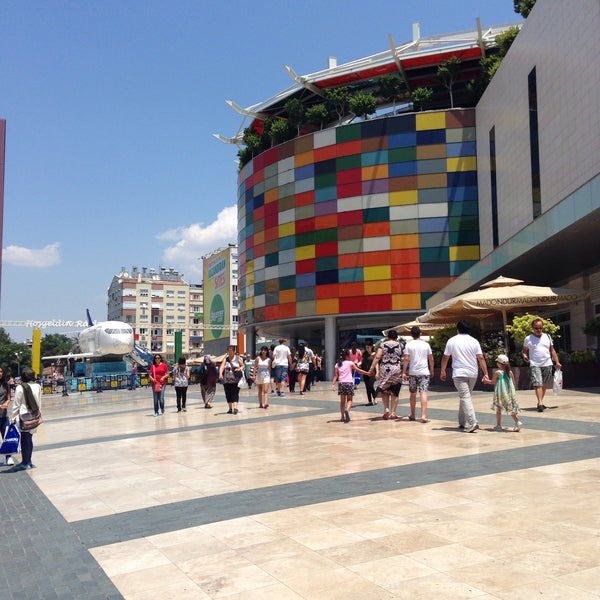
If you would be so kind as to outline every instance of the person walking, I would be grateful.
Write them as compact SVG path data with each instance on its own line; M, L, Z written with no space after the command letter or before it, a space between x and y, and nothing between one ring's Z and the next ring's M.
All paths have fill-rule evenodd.
M288 382L288 387L290 394L295 393L295 388L297 381L297 373L296 369L297 359L297 352L296 348L292 347L290 349L291 357L291 361L289 367L287 378Z
M271 372L270 391L274 395L277 388L275 376L275 369L273 361L274 359L274 350L276 346L272 343L269 347L269 357L271 360Z
M558 370L562 368L558 355L554 348L552 339L549 334L543 332L543 321L539 318L535 318L532 322L532 333L525 338L522 351L523 360L530 365L530 375L532 387L534 388L537 402L537 411L542 412L547 408L543 403L547 387L552 387L553 383L552 362Z
M244 374L249 390L251 389L253 384L255 380L255 360L253 360L250 354L246 353L245 357L243 358L244 364Z
M163 362L162 356L159 354L154 354L153 363L150 369L149 377L152 384L154 408L154 416L158 417L159 413L165 415L164 401L165 387L169 373L169 369L167 364Z
M244 363L240 356L235 353L235 348L232 344L227 347L227 352L225 357L221 364L219 372L219 379L223 385L228 406L227 414L238 414L239 391L238 382L243 374L244 370Z
M24 430L21 425L21 415L34 412L41 409L42 386L36 382L35 373L30 367L21 368L21 383L17 385L8 410L9 419L11 423L18 423L21 435L21 462L4 472L15 472L35 468L32 462L33 442L33 436L38 428Z
M199 375L201 394L205 409L211 409L216 391L216 385L218 377L218 373L217 368L210 355L205 355L201 366Z
M178 364L173 373L173 378L176 395L177 412L186 411L187 392L190 378L190 371L186 364L186 358L182 356L178 360Z
M305 352L308 356L309 360L309 370L307 375L305 381L304 391L310 391L314 375L315 365L315 354L311 348L309 348L308 344L304 341Z
M381 392L384 410L383 417L384 420L393 419L397 419L396 411L402 382L402 366L404 343L398 341L398 332L392 329L388 331L387 340L381 344L376 353L368 375L372 376L379 365L379 388Z
M495 385L492 405L492 409L496 411L496 424L495 431L503 431L501 422L502 416L502 411L511 415L515 423L513 431L518 432L521 430L522 424L518 417L519 407L516 398L515 380L514 375L510 366L509 359L505 354L499 354L496 359L497 369L494 373L492 379L484 378L483 384Z
M338 393L340 400L340 405L341 421L347 423L351 420L350 417L354 392L354 372L365 373L351 358L350 349L345 349L341 351L338 361L335 366L334 375L332 382L332 389L335 389L335 385L338 381Z
M285 387L287 375L291 365L292 359L290 348L285 343L285 338L280 338L279 343L274 349L272 362L274 370L276 390L278 396L285 396Z
M255 380L258 391L259 408L267 409L269 407L268 394L270 383L271 361L269 357L269 350L267 346L262 346L259 353L256 358L254 366Z
M370 375L369 374L375 355L372 338L367 338L365 341L364 349L362 353L360 366L363 371L366 371L367 374L363 374L363 380L365 385L365 389L367 397L367 405L371 406L377 404L376 393L374 385L375 383L376 374Z
M410 397L409 395L410 413L408 418L411 422L416 420L416 402L417 392L420 396L421 406L421 422L428 423L427 413L428 389L431 380L434 376L434 361L432 351L429 343L420 339L421 331L418 326L413 326L410 333L413 339L407 343L404 350L403 377L404 382L408 379Z
M356 340L351 345L349 352L350 360L352 360L356 365L360 365L360 364L362 360L362 353L360 349L358 349Z
M300 390L300 395L304 395L306 382L308 376L310 371L310 364L312 356L312 351L308 351L303 343L299 343L298 350L294 358L296 364L295 368L297 380Z
M315 352L314 361L314 371L313 380L311 384L311 387L316 385L322 378L322 360L320 356Z
M9 424L8 409L11 398L11 390L3 369L0 366L0 434L3 440L4 439L5 431ZM5 465L14 466L14 460L11 455L5 455Z
M137 379L138 367L136 362L132 362L131 364L130 373L130 383L129 390L135 390L137 386Z
M463 429L469 433L475 432L479 427L473 405L471 394L477 380L479 364L484 375L484 379L488 377L488 370L479 341L470 335L470 324L464 320L457 322L457 334L447 341L441 363L441 370L440 377L441 381L446 381L446 368L451 357L452 359L452 374L454 385L459 395L459 411L458 415L459 429Z

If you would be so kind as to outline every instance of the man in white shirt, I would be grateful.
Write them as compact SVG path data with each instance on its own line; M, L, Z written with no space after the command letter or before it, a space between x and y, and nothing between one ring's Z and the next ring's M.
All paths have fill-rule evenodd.
M543 402L547 387L552 386L553 377L552 368L553 361L557 369L561 369L562 366L553 345L552 339L548 334L543 332L543 321L537 318L532 321L532 333L525 338L522 351L522 355L525 362L529 363L531 382L536 394L538 412L543 412L546 408Z
M488 368L483 356L480 344L476 339L469 335L470 331L470 324L462 319L457 324L457 334L447 341L442 360L440 377L441 381L446 381L446 370L450 357L452 357L452 375L454 384L459 394L459 428L471 433L479 429L472 401L471 394L478 377L478 363L484 374L484 378L488 378Z
M407 373L408 371L410 413L409 420L416 421L416 401L417 393L420 393L421 405L421 422L428 423L427 412L428 388L431 379L434 375L434 361L430 344L420 339L421 332L418 326L411 327L411 335L413 339L406 344L404 352L405 357L403 363L403 381L407 381Z
M274 376L276 384L276 391L278 396L285 396L285 387L286 379L291 363L291 352L289 347L285 343L285 338L279 338L279 344L274 348L273 353L272 363L274 371Z

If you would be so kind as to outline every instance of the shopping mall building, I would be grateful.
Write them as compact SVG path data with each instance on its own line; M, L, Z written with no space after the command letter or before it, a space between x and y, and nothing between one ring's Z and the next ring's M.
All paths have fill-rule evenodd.
M354 62L297 78L293 86L269 100L243 111L259 130L264 118L285 116L284 104L293 97L309 105L321 100L325 89L346 85L352 90L374 90L378 76L400 73L410 90L433 83L438 66L452 56L460 57L461 73L454 89L454 109L447 90L436 88L429 110L413 111L411 105L392 105L368 119L340 120L330 126L302 129L302 135L257 154L242 166L238 178L240 327L246 331L249 350L255 335L283 336L293 344L302 339L326 353L328 368L339 347L354 335L369 335L416 317L428 307L500 275L521 279L528 283L589 290L589 299L550 313L568 334L564 349L587 349L596 343L581 332L585 321L600 314L600 71L594 62L600 48L600 3L596 0L579 0L577 8L560 0L539 0L528 18L517 23L522 28L484 93L471 102L467 82L472 79L482 56L494 52L495 36L507 27L481 27L474 31L421 39Z

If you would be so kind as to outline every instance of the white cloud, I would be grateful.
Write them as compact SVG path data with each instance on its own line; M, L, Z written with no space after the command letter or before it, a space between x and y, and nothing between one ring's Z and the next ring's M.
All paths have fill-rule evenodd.
M61 263L60 248L60 242L55 242L40 249L20 247L22 246L10 245L3 249L2 260L6 263L16 266L31 268L46 268L55 266Z
M179 271L184 273L186 280L195 282L201 280L202 270L202 261L197 259L215 250L226 246L230 243L237 243L237 206L224 207L214 221L206 226L202 223L195 223L188 226L168 230L158 235L159 239L173 242L173 244L164 250L163 255L164 264L175 268Z

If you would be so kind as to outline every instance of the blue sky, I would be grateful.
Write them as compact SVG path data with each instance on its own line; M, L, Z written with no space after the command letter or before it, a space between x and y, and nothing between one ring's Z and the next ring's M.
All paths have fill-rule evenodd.
M474 29L479 16L483 26L521 22L510 0L450 0L381 1L370 5L358 0L270 0L211 2L200 0L4 0L0 1L0 117L7 120L1 320L53 319L80 320L89 306L95 319L106 319L106 292L112 278L123 266L174 267L191 283L201 282L201 255L236 240L236 147L218 142L211 134L235 135L243 119L224 103L229 99L245 107L269 98L293 83L281 65L288 64L300 75L326 69L328 56L336 56L338 65L389 49L388 34L399 44L412 39L412 22L419 22L422 36ZM14 340L31 337L28 330L7 328Z

